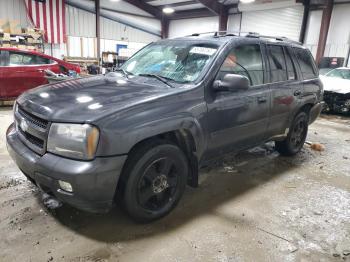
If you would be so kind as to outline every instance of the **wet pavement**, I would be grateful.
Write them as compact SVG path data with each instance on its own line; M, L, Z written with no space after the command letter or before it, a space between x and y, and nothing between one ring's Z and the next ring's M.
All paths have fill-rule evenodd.
M166 217L151 224L135 224L118 207L106 215L98 215L82 212L68 206L64 206L53 211L48 210L42 205L40 193L25 178L11 160L6 150L5 137L5 130L12 120L11 108L1 108L0 116L0 261L350 261L350 118L327 115L320 118L310 127L308 141L320 143L326 147L324 151L315 151L305 144L301 153L294 157L282 157L273 150L273 144L268 144L224 159L202 169L200 173L200 186L196 190L188 187L183 198L176 209Z

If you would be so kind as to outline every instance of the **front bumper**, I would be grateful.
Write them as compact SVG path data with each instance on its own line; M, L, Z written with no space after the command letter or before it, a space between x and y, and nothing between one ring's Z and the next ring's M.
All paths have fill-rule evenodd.
M309 124L313 123L317 118L319 116L325 105L325 104L322 100L322 102L317 103L310 109L309 120Z
M332 92L328 91L324 91L324 100L326 104L325 109L324 107L324 112L328 112L345 113L350 113L350 93L345 94Z
M15 129L13 123L7 130L6 136L8 152L23 173L33 182L47 193L51 194L58 199L63 202L82 210L100 213L109 211L113 205L115 193L122 168L127 156L103 157L97 157L91 161L82 161L74 160L47 153L42 156L35 153L21 142ZM67 192L59 188L58 180L70 182L73 188L73 193Z

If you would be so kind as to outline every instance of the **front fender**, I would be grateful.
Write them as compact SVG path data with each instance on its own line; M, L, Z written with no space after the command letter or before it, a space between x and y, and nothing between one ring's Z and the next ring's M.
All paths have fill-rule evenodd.
M112 155L123 155L128 153L134 145L146 139L168 132L180 130L186 130L190 132L196 146L197 155L200 157L203 153L206 147L205 138L203 128L198 120L192 116L184 114L168 117L159 119L137 125L127 127L127 128L108 135L108 139L104 141L100 141L99 149L97 155L101 156Z

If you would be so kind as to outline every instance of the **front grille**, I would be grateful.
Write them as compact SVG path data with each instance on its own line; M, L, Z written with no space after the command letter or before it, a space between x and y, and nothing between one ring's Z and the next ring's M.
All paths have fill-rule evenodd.
M18 106L17 111L15 115L16 126L18 131L20 140L32 150L37 153L41 155L45 154L46 148L47 139L49 128L49 122L46 120L38 117L28 112L24 109Z
M43 129L46 129L48 125L48 121L45 120L37 117L32 114L29 113L23 110L22 108L18 107L18 113L29 122L36 126L37 126Z
M32 144L40 148L41 149L45 148L44 147L44 140L43 140L32 135L26 132L25 132L20 128L19 127L19 132L20 132L22 136L24 136L26 140L30 142Z

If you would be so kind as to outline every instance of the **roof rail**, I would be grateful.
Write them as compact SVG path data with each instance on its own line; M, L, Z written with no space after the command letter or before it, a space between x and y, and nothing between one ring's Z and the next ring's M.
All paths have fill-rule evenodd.
M256 32L250 32L232 31L211 31L207 32L199 33L194 33L187 36L198 36L202 35L213 34L214 37L236 36L241 36L255 38L260 38L273 39L279 41L289 42L290 43L301 44L300 42L290 39L286 37L280 36L274 36L262 35Z
M275 36L261 35L258 33L254 32L250 32L246 37L259 38L276 39L274 40L288 42L290 43L301 44L300 42L293 40L283 36Z

